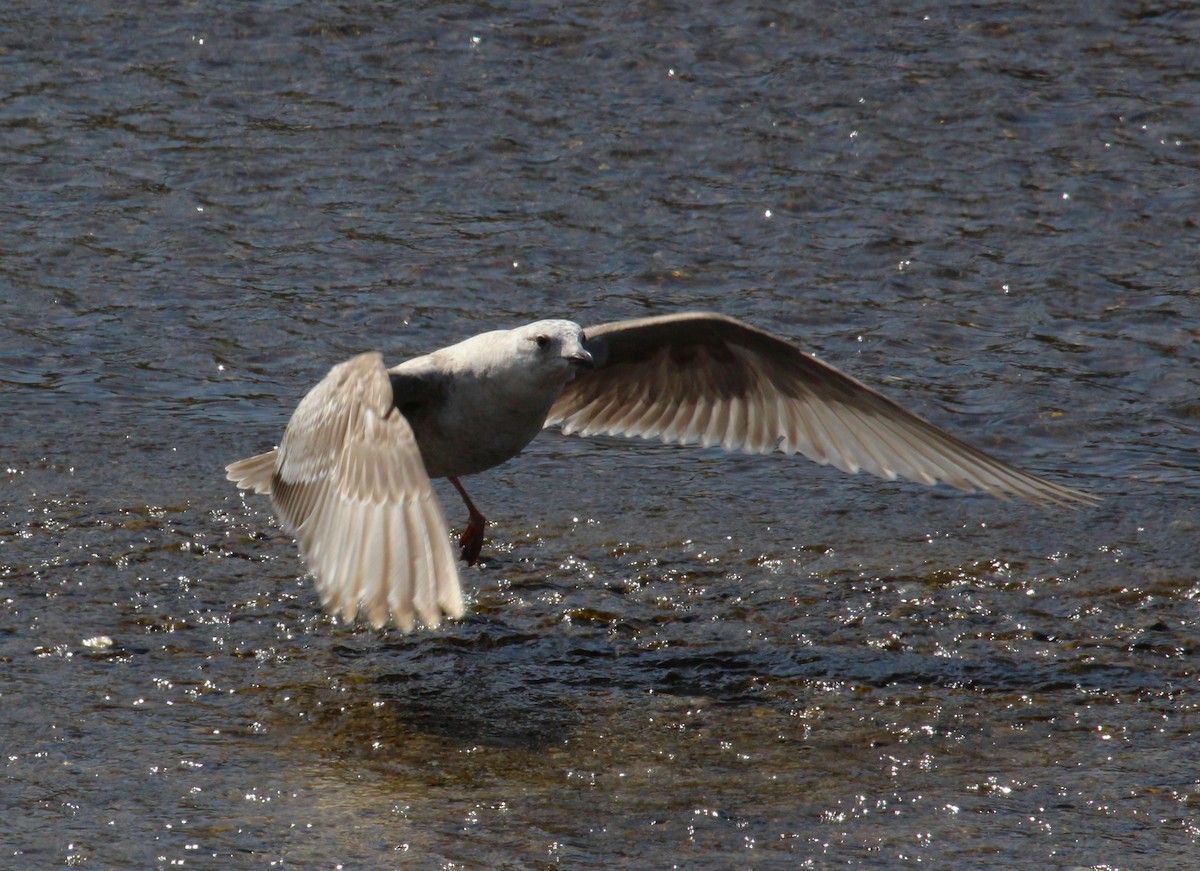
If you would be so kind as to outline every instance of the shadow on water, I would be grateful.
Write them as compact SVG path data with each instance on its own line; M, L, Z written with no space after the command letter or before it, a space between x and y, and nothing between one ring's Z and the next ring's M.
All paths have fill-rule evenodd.
M434 747L437 754L481 748L537 753L572 742L594 727L590 721L604 711L647 705L637 700L653 696L708 708L771 710L782 716L826 699L830 693L862 699L902 696L929 700L970 697L977 706L1014 697L1035 697L1067 711L1081 700L1103 698L1132 700L1171 696L1182 688L1187 676L1161 668L1161 658L1142 666L1081 661L1034 663L1005 657L953 658L899 651L818 645L795 649L748 643L742 648L678 642L665 647L637 647L605 633L549 629L535 635L488 618L470 617L447 632L432 637L390 639L360 648L338 644L329 652L339 661L337 685L292 688L287 709L305 712L306 725L288 728L295 740L320 742L322 751L344 760L391 767L417 763Z

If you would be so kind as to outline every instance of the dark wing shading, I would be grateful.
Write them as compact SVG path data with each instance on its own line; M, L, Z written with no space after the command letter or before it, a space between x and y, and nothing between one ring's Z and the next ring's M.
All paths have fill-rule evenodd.
M456 558L450 546L448 526L434 494L411 427L393 403L393 386L379 353L367 353L334 367L302 400L287 427L271 481L271 495L283 525L294 534L316 580L322 603L329 612L351 622L362 609L372 625L379 628L391 619L405 631L413 629L415 615L429 626L437 626L443 616L462 617L463 607Z
M864 470L888 480L902 478L925 484L945 483L966 491L984 491L1005 500L1016 496L1035 503L1095 503L1095 496L1039 478L992 457L917 416L863 384L768 333L725 316L695 313L617 322L585 330L586 346L596 359L596 367L572 380L551 410L546 425L558 424L566 434L635 436L681 444L719 445L729 451L800 453L813 460L852 473Z

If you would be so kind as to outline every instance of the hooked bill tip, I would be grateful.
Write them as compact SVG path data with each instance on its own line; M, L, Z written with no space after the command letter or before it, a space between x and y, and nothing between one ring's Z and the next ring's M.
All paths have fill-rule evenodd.
M568 357L568 362L582 369L593 369L595 365L594 359L589 352L585 350L581 351Z

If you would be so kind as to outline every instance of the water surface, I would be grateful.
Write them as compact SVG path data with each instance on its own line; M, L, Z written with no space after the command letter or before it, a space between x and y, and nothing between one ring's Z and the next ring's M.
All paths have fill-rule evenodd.
M863 868L1192 868L1200 835L1197 688L1197 242L1196 18L1187 8L1119 3L1068 10L1021 4L236 3L61 6L14 2L0 10L0 233L0 745L0 845L4 867ZM483 330L553 315L591 323L691 309L719 310L784 335L988 450L1105 499L1098 508L1068 513L853 477L794 460L546 434L518 460L468 482L492 519L483 567L464 571L470 610L463 622L409 636L337 626L323 616L294 550L261 499L241 497L222 477L225 463L275 444L297 399L338 360L374 348L396 361ZM438 485L453 526L465 519L452 489Z

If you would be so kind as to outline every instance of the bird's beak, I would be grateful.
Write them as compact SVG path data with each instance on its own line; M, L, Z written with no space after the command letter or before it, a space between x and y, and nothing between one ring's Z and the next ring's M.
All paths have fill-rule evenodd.
M595 362L593 356L586 350L581 348L578 352L567 357L568 362L579 369L584 370L592 370L595 366Z

